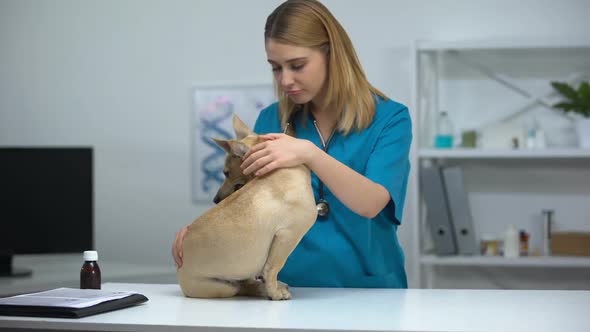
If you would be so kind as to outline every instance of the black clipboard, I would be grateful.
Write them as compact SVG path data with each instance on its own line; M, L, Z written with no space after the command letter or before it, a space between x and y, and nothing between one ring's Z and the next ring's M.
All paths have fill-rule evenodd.
M131 295L118 299L111 300L103 302L87 307L82 308L62 307L35 305L0 305L0 315L39 317L66 318L80 318L106 312L120 309L143 303L149 301L146 296L139 294L131 294Z

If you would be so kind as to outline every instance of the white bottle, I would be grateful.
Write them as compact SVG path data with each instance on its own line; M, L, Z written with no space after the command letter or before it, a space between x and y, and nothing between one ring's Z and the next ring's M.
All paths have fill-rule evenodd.
M540 128L538 128L536 132L535 139L535 148L540 149L545 149L547 145L546 142L546 136L544 131Z
M536 120L533 119L528 121L526 128L526 138L525 145L527 149L532 149L536 148L537 137L537 133L538 129L536 125Z
M527 126L526 141L526 147L529 149L542 149L546 148L546 137L545 133L540 126L536 118L532 118L529 122Z
M504 257L509 258L514 258L519 257L519 253L520 249L519 244L520 244L519 233L518 229L512 224L507 227L505 232L504 239Z

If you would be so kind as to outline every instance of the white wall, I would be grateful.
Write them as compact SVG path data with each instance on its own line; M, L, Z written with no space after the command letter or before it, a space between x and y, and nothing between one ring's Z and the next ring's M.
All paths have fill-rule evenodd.
M176 230L191 221L211 205L196 206L191 203L189 178L191 87L195 82L246 81L260 82L271 81L270 69L265 60L262 35L265 18L280 1L232 1L228 0L192 1L56 1L0 0L0 145L91 145L95 147L95 186L96 243L103 259L171 264L169 248ZM442 1L354 1L323 1L341 22L352 38L368 76L372 83L394 99L410 105L409 48L414 39L457 40L543 37L585 39L590 28L590 2L583 0L551 1L547 0L501 1L446 0ZM410 251L412 216L407 212L400 234L402 244ZM413 262L410 258L407 271L412 271ZM410 285L417 285L410 274Z

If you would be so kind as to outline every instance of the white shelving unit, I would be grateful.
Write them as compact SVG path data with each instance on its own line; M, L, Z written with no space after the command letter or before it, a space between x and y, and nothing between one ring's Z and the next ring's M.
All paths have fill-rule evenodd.
M422 255L420 259L421 264L432 266L480 266L513 267L539 267L562 268L590 268L590 257L572 257L560 256L542 257L526 256L515 258L506 258L498 256L446 256Z
M456 148L448 150L426 148L419 150L418 154L419 158L424 159L430 158L433 159L590 159L590 150L574 148L566 149L550 149L536 150L532 149L528 150L523 149L519 150L491 149Z
M590 271L590 257L528 256L512 259L496 256L437 256L433 254L419 182L420 165L433 164L460 166L467 170L471 177L465 179L470 201L476 232L503 227L502 222L518 224L523 215L530 218L533 209L540 209L555 196L558 214L565 217L559 221L562 228L583 226L584 222L567 223L590 213L590 180L590 150L577 148L568 135L572 131L560 130L546 131L548 147L541 149L522 149L522 136L515 137L527 119L544 120L548 129L555 124L566 124L569 120L550 108L557 101L549 88L549 81L567 81L573 83L590 79L590 43L562 41L525 41L419 42L415 44L411 58L413 69L413 101L414 141L411 153L413 171L410 183L410 210L415 219L413 240L416 265L412 271L420 281L420 287L434 288L436 268L507 267L530 268L572 268ZM478 148L435 149L432 145L434 139L435 113L446 110L456 126L456 134L462 130L478 130ZM495 213L504 217L496 223L491 215L488 205L509 203L516 196L514 205L503 206ZM513 150L511 143L514 138L520 139L521 147ZM505 132L507 136L504 142L498 132ZM480 133L490 131L495 135L485 136ZM494 143L482 144L482 137ZM584 223L590 232L590 220ZM530 225L525 223L517 226L524 228ZM558 140L559 133L567 138ZM491 192L486 192L486 186L492 187ZM524 189L520 192L519 180ZM501 130L489 130L497 126ZM469 91L470 84L476 87ZM475 234L478 241L481 234ZM476 193L471 195L470 188Z

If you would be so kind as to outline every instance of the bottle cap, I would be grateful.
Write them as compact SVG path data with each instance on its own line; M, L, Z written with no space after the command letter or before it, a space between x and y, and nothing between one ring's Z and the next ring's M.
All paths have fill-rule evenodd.
M84 252L83 256L85 261L96 261L98 260L98 256L97 251L84 251Z

